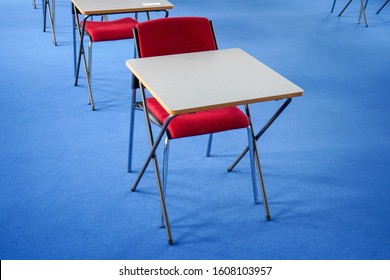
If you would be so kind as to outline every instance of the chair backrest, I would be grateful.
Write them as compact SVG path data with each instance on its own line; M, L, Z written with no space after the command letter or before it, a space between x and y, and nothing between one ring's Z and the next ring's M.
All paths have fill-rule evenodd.
M194 52L214 50L218 49L213 28L212 23L209 19L202 17L170 17L151 20L139 23L133 28L137 57L147 57ZM138 81L134 75L132 75L132 88L136 89L140 87Z
M171 17L169 18L162 18L143 22L138 24L133 30L136 43L138 57L146 57L166 55L203 51L216 50L217 46L211 21L209 19L202 17Z

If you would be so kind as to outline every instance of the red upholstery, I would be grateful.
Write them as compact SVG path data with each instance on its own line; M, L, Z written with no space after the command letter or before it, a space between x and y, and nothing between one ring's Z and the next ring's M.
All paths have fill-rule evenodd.
M87 21L86 23L85 30L91 38L92 42L109 41L127 39L133 38L133 33L132 29L138 22L134 19L129 17L120 19L108 21Z
M213 32L210 22L207 18L199 17L173 17L169 18L165 18L139 23L137 26L139 37L139 43L140 57L145 57L184 53L204 51L213 50L217 49Z
M169 125L168 128L169 133L172 138L179 138L213 133L235 129L249 127L249 122L247 116L238 108L233 106L233 107L203 111L195 113L179 115L172 120ZM151 111L161 123L164 123L166 119L169 115L156 99L152 98L147 98L147 104L149 111Z

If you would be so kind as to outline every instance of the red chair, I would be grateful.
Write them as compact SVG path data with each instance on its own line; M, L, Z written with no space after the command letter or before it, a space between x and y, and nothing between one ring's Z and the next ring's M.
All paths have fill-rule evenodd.
M124 18L108 21L109 20L99 21L86 21L85 30L90 39L89 41L88 54L88 64L89 76L91 76L92 56L92 46L94 42L113 41L118 40L133 39L133 34L132 29L139 21L129 17Z
M158 19L140 23L134 28L134 37L136 45L137 57L141 58L166 55L216 50L217 46L212 25L210 21L206 18L198 17L172 17L170 18ZM167 128L165 145L164 144L162 187L159 183L160 196L160 200L162 204L162 226L165 224L168 236L168 243L173 244L170 232L169 224L165 204L165 196L167 188L167 172L169 148L170 140L186 137L209 134L231 130L246 128L248 133L248 142L250 147L253 145L253 141L247 115L236 106L226 108L210 110L176 116L170 123ZM153 123L161 127L169 115L156 99L152 97L147 97L143 87L140 83L142 101L142 105L137 106L148 113L145 115L149 136L153 138L150 124ZM252 175L252 184L255 203L259 203L256 179L256 172L254 166L254 160L253 149L250 148L250 163ZM153 159L157 170L159 170L156 156ZM131 190L134 192L139 181L137 181ZM132 146L132 135L133 131L130 132L130 141ZM133 83L134 89L136 88L136 83ZM134 97L133 101L136 101L134 91ZM266 199L264 195L264 201L266 204ZM141 176L144 171L140 171Z

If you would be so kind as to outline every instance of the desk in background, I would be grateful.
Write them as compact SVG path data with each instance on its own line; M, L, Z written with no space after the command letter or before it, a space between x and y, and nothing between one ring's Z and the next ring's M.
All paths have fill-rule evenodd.
M72 10L75 15L79 13L83 15L83 24L77 24L73 15L73 45L74 63L75 79L74 84L77 85L81 60L82 58L86 77L89 97L90 103L91 101L92 110L94 110L94 106L91 87L88 72L88 68L85 57L83 41L84 41L85 27L85 23L91 16L98 15L111 15L115 14L148 12L164 11L168 14L168 10L174 7L171 3L165 0L91 0L72 0ZM77 58L76 57L77 50L76 49L76 35L74 26L77 26L80 38L79 48Z

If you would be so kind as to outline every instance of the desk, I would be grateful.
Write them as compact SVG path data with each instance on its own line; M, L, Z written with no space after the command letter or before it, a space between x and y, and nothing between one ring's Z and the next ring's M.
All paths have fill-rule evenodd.
M160 103L170 115L164 124L155 140L150 140L151 150L133 186L134 190L152 158L171 120L181 114L238 105L244 105L251 127L252 126L248 104L283 99L289 99L303 95L302 89L240 49L228 49L222 50L192 53L127 60L126 65L142 84ZM170 231L162 185L158 170L155 170L159 191L161 204L167 232L169 245L173 242ZM261 185L263 184L257 150L255 136L252 129L253 147L256 157L257 169ZM264 205L266 209L266 214L269 216L267 203L263 194Z
M84 16L83 23L89 18L94 15L108 15L115 14L130 13L164 11L168 14L167 10L173 8L173 5L169 2L165 0L91 0L72 0L72 10L76 16L73 16L73 27L76 26L79 32L80 40L78 55L76 60L76 41L75 28L73 28L73 51L74 55L75 77L74 85L77 86L81 59L83 59L84 68L86 76L90 103L94 111L94 106L91 87L89 77L88 69L85 57L83 41L85 30L85 24L80 25L75 19L78 13L82 14Z

